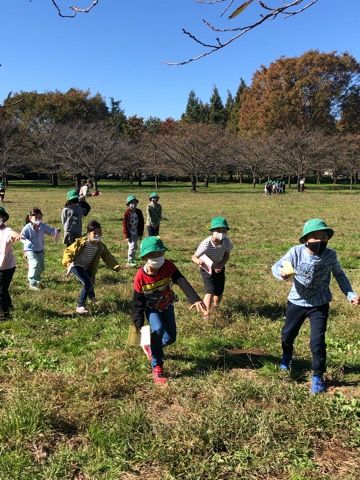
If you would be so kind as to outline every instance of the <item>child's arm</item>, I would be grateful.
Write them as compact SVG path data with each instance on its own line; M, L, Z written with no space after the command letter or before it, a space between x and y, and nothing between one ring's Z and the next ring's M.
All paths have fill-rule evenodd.
M272 272L275 278L279 279L280 280L285 280L289 279L292 275L286 274L283 268L284 266L284 261L290 262L293 267L294 265L294 260L295 260L291 254L291 250L289 250L281 259L272 266Z
M341 267L336 257L334 267L332 268L332 272L341 290L347 298L352 304L358 305L360 304L360 300L357 294L353 290L349 280L343 269Z
M11 240L14 244L15 241L18 241L22 239L21 233L20 235L19 233L12 230L11 229L10 236Z
M121 268L119 263L115 257L111 254L105 244L103 244L103 249L101 253L101 257L107 266L108 267L118 272Z
M145 302L144 294L137 292L134 288L132 304L133 322L136 328L139 329L144 325Z
M178 285L186 296L191 305L190 309L195 306L199 312L200 311L204 312L207 310L205 305L197 293L186 279L177 268L172 276L174 283Z
M229 259L230 255L230 252L225 252L223 259L214 269L215 272L218 273L222 270Z

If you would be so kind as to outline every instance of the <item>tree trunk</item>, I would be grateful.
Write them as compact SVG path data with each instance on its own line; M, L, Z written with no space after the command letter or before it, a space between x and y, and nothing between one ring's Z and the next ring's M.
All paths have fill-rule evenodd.
M320 173L321 172L317 171L317 182L315 183L320 184L321 183L320 180Z
M210 177L206 176L204 178L204 186L207 187L209 186L209 178ZM216 184L216 181L215 182Z
M81 173L77 173L75 176L75 188L80 188L81 186L81 179L82 175Z
M154 174L155 188L155 190L158 190L159 188L159 178L158 174Z
M197 190L197 180L195 175L192 175L191 178L191 190L192 192L196 192Z
M288 178L288 187L291 187L291 176L289 173Z
M257 187L256 186L256 177L254 174L252 182L253 188Z
M59 182L58 181L58 174L56 173L52 173L51 176L51 182L52 186L58 186Z
M142 184L142 174L141 170L139 170L138 175L138 186L141 186Z
M335 168L333 171L333 184L335 185L337 182L337 172Z

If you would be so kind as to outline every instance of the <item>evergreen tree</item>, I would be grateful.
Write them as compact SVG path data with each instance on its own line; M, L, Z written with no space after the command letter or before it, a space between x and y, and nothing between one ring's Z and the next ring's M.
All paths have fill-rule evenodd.
M242 101L242 95L245 89L247 88L244 80L240 77L240 83L233 101L232 106L230 111L228 108L228 116L227 129L232 133L238 133L240 128L239 125L239 117L240 109Z
M214 85L213 91L212 95L210 99L209 116L209 121L211 124L215 124L219 125L224 126L226 125L227 115L218 90L216 86Z
M181 117L182 122L193 124L194 123L199 123L203 121L204 112L202 103L196 95L194 90L191 90L189 94L188 100L185 112Z

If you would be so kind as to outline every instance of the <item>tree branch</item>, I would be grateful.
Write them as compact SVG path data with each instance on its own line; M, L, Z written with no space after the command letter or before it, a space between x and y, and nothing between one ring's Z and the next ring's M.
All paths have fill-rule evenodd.
M63 18L74 18L77 14L78 13L88 13L98 4L100 0L94 0L87 8L83 9L76 6L69 6L69 9L73 11L74 13L70 15L66 15L62 13L62 11L58 5L57 1L53 0L51 0L54 6L57 10L58 11L58 15Z
M232 43L244 35L249 31L259 26L269 20L275 20L279 15L283 15L284 19L301 13L315 4L319 0L294 0L287 4L282 0L282 6L275 8L269 6L262 1L258 0L260 6L267 14L260 14L260 19L247 26L219 29L206 20L202 20L213 32L217 32L222 34L232 32L233 36L229 39L225 41L221 41L219 37L216 37L216 43L209 44L202 40L197 36L188 31L183 27L182 32L194 41L207 49L206 51L196 56L183 61L174 62L164 61L162 62L169 66L175 66L184 65L198 60L224 48ZM210 1L200 0L196 2L208 5L223 2L229 3L220 15L221 17L236 0L214 0ZM242 12L251 2L245 2L233 12L232 17L236 16Z

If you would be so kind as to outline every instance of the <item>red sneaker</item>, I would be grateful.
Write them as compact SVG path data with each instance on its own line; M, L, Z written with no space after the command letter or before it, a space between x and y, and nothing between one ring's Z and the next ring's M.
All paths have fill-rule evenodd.
M152 361L152 357L150 345L143 345L142 348L149 361Z
M154 383L157 384L164 384L167 382L167 378L163 375L163 368L160 366L155 366L152 371L153 375Z

